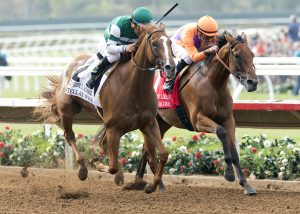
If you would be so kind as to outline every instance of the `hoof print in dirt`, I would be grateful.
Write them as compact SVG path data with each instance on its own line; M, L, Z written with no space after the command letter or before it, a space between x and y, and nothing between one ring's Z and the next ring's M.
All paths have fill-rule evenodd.
M85 198L89 197L89 193L85 191L77 191L69 192L65 191L61 185L58 186L59 198L64 199L74 199Z

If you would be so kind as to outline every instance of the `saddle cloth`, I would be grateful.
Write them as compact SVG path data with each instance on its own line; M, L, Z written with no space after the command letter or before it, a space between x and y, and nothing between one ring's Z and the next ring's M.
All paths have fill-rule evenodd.
M175 80L173 91L174 92L169 92L164 90L163 87L164 81L165 83L166 78L161 76L159 72L156 72L154 79L154 89L156 93L158 102L158 108L176 109L176 106L179 106L179 102L178 85L180 77L180 75L177 76Z
M98 78L96 81L95 88L91 89L86 86L87 81L89 80L91 76L91 72L100 62L100 61L96 54L89 59L88 59L86 63L83 65L77 68L76 70L80 69L82 70L78 75L81 81L77 82L72 79L71 79L66 88L65 93L71 95L79 97L85 100L98 107L102 108L100 100L100 96L99 96L101 88L108 77L112 72L118 64L118 62L117 62L104 73L102 77Z

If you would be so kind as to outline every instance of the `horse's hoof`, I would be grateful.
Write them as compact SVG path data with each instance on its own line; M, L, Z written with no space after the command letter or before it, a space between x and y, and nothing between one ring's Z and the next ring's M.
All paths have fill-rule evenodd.
M245 187L244 194L250 196L258 194L257 193L255 189L254 189L250 186L246 188Z
M83 168L83 167L79 169L78 174L78 178L82 181L86 180L86 179L88 175L88 171L86 167Z
M231 182L235 181L235 177L234 172L233 170L225 170L224 178L228 181Z
M162 181L160 181L159 184L159 189L161 193L165 192L165 187Z
M145 190L145 193L149 194L155 191L156 188L155 188L153 184L147 184L145 187L144 192Z
M100 160L98 159L100 158L93 157L89 159L88 163L92 166L94 166L94 163Z
M114 181L116 184L116 185L121 186L124 184L124 175L122 170L121 169L115 174Z
M147 181L146 183L145 181L141 179L137 179L125 185L122 189L125 190L144 190L146 185L147 185Z

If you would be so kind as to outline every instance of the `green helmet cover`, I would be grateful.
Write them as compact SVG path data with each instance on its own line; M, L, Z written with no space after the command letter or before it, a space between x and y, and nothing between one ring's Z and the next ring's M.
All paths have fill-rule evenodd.
M144 7L138 7L140 8L136 8L133 12L131 16L132 20L137 24L139 25L140 24L146 24L151 22L153 18L152 12L148 9Z

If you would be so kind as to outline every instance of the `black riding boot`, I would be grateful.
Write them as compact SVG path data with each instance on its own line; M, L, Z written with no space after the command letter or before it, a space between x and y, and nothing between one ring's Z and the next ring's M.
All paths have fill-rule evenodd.
M101 74L102 75L103 75L106 68L112 64L108 61L107 57L104 57L100 63L93 69L91 73L91 77L86 84L87 87L91 89L93 89L95 85L96 79L97 76Z
M180 72L187 64L182 58L178 63L176 67L176 71L175 76L173 79L167 79L164 84L163 87L164 90L171 92L173 91L174 83L177 76Z

